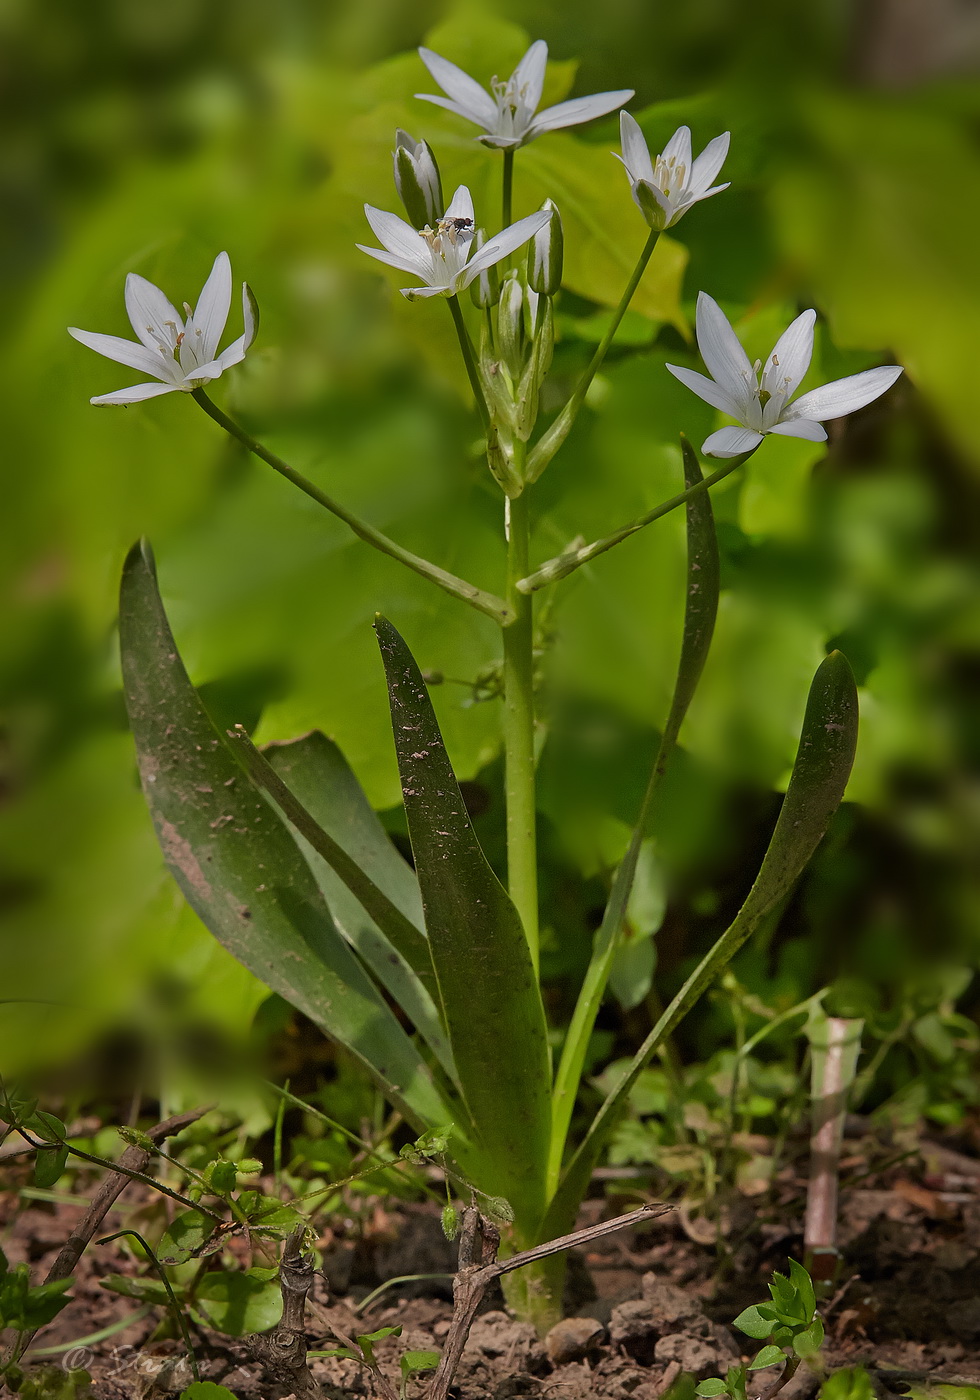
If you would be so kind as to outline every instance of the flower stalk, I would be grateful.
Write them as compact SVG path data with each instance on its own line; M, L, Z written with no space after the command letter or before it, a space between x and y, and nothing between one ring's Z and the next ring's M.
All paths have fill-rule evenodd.
M214 421L249 450L316 502L345 523L362 540L435 584L448 593L488 616L506 629L515 617L514 609L503 600L442 569L438 566L404 548L347 509L267 448L213 403L202 388L193 391L193 398Z
M660 230L651 230L607 330L575 389L556 419L529 454L526 475L529 482L537 480L564 443L576 419L590 386L603 362L649 262L660 236Z

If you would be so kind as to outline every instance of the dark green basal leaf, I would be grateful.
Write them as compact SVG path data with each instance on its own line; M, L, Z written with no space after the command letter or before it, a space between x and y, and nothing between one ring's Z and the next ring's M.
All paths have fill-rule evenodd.
M124 566L120 600L120 640L126 701L136 745L143 788L165 858L192 907L221 943L256 975L361 1060L394 1105L416 1126L446 1122L454 1117L434 1085L427 1066L335 926L311 872L292 836L221 740L190 683L176 647L159 595L150 548L144 542L133 547Z
M419 669L403 639L388 621L379 617L376 626L386 673L400 777L432 956L462 1093L478 1133L484 1167L478 1186L507 1197L513 1204L519 1225L526 1228L540 1212L550 1119L550 1069L543 1007L524 932L516 909L488 863L473 830Z
M566 1230L585 1191L595 1162L626 1103L633 1084L653 1053L684 1017L767 915L791 889L815 850L843 796L854 758L858 724L858 701L854 677L846 658L836 650L822 661L811 684L797 755L787 791L762 867L735 920L684 983L597 1114L582 1145L569 1164L542 1227L544 1239Z
M682 644L673 696L654 766L644 796L631 844L616 873L600 927L596 934L593 953L572 1018L555 1081L551 1147L549 1159L549 1190L557 1186L567 1135L592 1030L614 962L635 879L650 810L660 782L663 778L708 656L717 614L720 575L718 546L710 494L706 489L686 502L687 582ZM681 436L685 490L704 480L697 455L687 439Z
M272 771L284 782L326 841L317 840L317 831L295 821L298 840L337 925L370 970L414 1024L451 1078L456 1079L452 1053L432 995L438 995L427 941L417 878L389 839L340 749L322 733L314 732L288 744L272 744L263 755ZM335 860L338 847L362 878L350 879L347 866ZM279 804L290 821L298 815L295 807ZM278 803L277 792L269 792Z

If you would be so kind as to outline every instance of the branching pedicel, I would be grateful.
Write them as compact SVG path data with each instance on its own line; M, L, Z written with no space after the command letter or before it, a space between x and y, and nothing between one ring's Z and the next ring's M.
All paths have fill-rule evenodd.
M268 765L244 742L228 748L190 685L159 598L149 546L135 546L126 564L121 592L120 635L127 702L147 799L168 860L190 903L228 949L354 1055L417 1132L452 1125L452 1152L464 1176L486 1195L508 1198L514 1222L505 1246L514 1253L568 1232L626 1096L645 1064L800 875L841 799L855 749L857 709L853 676L838 652L826 657L813 679L793 777L766 856L741 910L671 1002L578 1143L568 1139L587 1046L620 938L646 812L666 770L709 649L720 588L710 488L735 471L774 433L824 440L823 420L857 409L888 389L900 371L890 365L794 397L810 362L815 312L799 315L763 365L752 365L716 302L702 292L697 313L698 344L710 379L682 365L668 367L685 385L738 422L709 435L701 449L724 463L706 477L686 439L678 493L617 531L538 563L532 557L530 497L575 424L662 233L727 186L715 184L728 150L728 133L714 137L696 159L686 125L653 157L635 118L622 114L622 162L649 236L594 354L556 417L541 431L538 408L555 338L554 302L562 282L563 229L556 204L512 218L514 154L531 141L615 110L633 94L625 90L565 101L539 112L548 50L538 41L505 82L494 78L488 90L443 57L423 48L421 59L446 95L425 98L483 129L476 141L501 152L501 218L489 218L462 184L444 208L441 175L430 145L397 131L393 178L408 219L368 205L365 216L381 247L358 245L371 257L415 278L406 298L447 301L484 435L488 468L501 489L508 564L495 594L482 590L378 531L270 451L208 398L203 387L245 356L255 332L254 307L245 289L245 333L222 353L216 351L230 305L230 266L220 254L196 308L181 318L162 292L134 274L127 283L127 303L139 344L78 330L71 333L94 350L155 376L155 381L94 399L119 405L181 389L252 452L375 547L495 621L501 629L508 888L488 864L468 818L418 666L392 624L378 620L415 869L408 868L385 836L340 752L320 735L270 751ZM620 868L554 1078L538 974L538 896L536 836L534 596L680 506L687 518L688 581L683 640L672 704L633 844ZM539 1249L509 1280L513 1305L543 1328L556 1319L561 1299L561 1259ZM395 997L415 1032L408 1034L377 987Z

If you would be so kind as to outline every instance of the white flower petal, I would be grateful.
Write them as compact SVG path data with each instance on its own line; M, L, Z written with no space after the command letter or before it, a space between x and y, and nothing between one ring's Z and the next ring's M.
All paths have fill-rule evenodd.
M727 156L730 144L730 133L726 132L710 141L693 163L689 183L692 191L700 195L707 190L719 172Z
M370 227L384 247L391 253L403 260L406 266L414 270L416 265L427 265L429 257L426 243L413 227L393 213L365 205L364 210Z
M540 103L547 63L548 49L546 42L538 39L529 48L516 67L511 79L516 95L522 102L527 113L533 114Z
M738 410L733 416L744 419L755 396L756 377L751 364L733 329L719 306L708 294L701 292L698 297L696 315L696 329L698 345L703 360L711 375L739 406Z
M692 154L691 133L688 126L680 126L669 140L661 154L661 159L667 164L673 159L678 166L683 166L689 178L692 166Z
M211 361L214 357L230 311L232 284L231 264L227 252L221 252L216 258L208 278L202 290L186 332L188 339L200 331L199 343L195 348L200 363Z
M494 149L515 149L521 147L529 137L526 132L520 136L502 136L484 133L479 135L474 139L483 146Z
M528 134L528 139L544 131L553 130L587 122L613 111L620 107L634 95L632 90L619 90L571 99L545 109L534 118Z
M774 434L799 438L815 442L822 442L827 440L827 433L822 424L811 419L801 418L779 422L771 426L768 431Z
M459 284L462 289L468 286L475 276L501 260L525 243L550 220L550 212L543 210L523 218L507 228L497 235L474 255L461 274L463 279Z
M858 410L877 398L893 385L902 372L902 366L884 366L841 379L808 392L787 407L782 416L785 422L804 417L821 421L842 416Z
M641 180L653 182L653 166L648 147L640 127L631 114L622 111L620 119L621 144L623 153L622 160L628 171L633 182Z
M812 356L816 312L811 309L799 315L779 338L763 369L767 386L772 393L777 383L784 390L785 398L790 398L808 370Z
M69 326L69 334L79 342L106 357L159 379L167 379L173 382L181 375L175 362L169 362L159 350L152 350L141 344L111 335L86 331Z
M126 277L125 292L125 304L133 329L143 344L152 349L156 348L161 338L172 348L176 345L176 337L183 328L183 319L161 290L139 274L131 273Z
M91 398L90 403L94 405L127 405L179 390L180 386L176 384L154 384L140 384L104 395Z
M423 62L436 82L458 106L459 114L491 131L495 125L497 118L497 106L485 89L460 68L427 48L420 47L418 51ZM440 101L418 94L426 100Z
M691 369L666 363L666 368L672 375L706 402L735 418L742 416L739 405L725 389L714 381Z
M763 435L744 428L725 427L713 433L703 442L701 450L704 455L720 458L729 458L741 455L754 449L763 441Z
M448 98L438 95L418 93L414 95L417 100L423 100L429 102L455 114L469 121L482 125L482 122L478 122L476 117L469 108Z
M438 296L454 295L455 289L450 289L448 285L444 286L429 286L418 288L404 288L400 289L402 296L411 301Z
M474 219L474 207L470 192L465 185L460 185L454 193L445 213L444 218L458 218L467 219L472 223Z
M410 273L419 277L426 281L431 281L433 274L432 260L427 260L425 266L410 264L409 260L386 250L374 248L366 245L355 244L359 250L385 264L401 271Z

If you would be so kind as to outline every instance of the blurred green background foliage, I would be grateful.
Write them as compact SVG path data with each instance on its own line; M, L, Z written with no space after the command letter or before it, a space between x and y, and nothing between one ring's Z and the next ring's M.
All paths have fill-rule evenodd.
M778 1010L832 981L840 1013L866 1016L881 1031L933 1015L906 1059L897 1045L881 1094L898 1093L916 1067L957 1057L955 1007L971 1011L980 919L977 683L980 676L977 327L980 323L980 96L974 76L980 36L963 6L822 0L791 8L771 0L608 0L600 9L584 0L283 0L172 0L166 7L139 0L2 0L2 291L5 302L0 913L3 919L0 1062L7 1071L43 1070L121 1034L145 1059L145 1089L175 1107L207 1045L245 1036L265 993L185 910L159 854L139 790L119 697L114 635L118 570L134 537L150 536L179 645L214 714L272 741L318 726L337 738L394 833L401 829L385 692L370 619L385 611L432 673L441 722L490 854L502 855L494 627L366 547L242 451L179 394L125 410L90 408L88 398L131 381L67 337L66 324L124 334L123 276L138 270L178 300L193 299L220 248L259 298L263 329L246 363L216 386L216 397L285 458L405 545L498 592L503 568L500 495L485 471L445 309L401 301L397 282L353 248L367 234L362 203L394 208L390 161L396 125L433 142L448 190L465 180L489 224L498 216L499 166L462 121L412 97L433 85L413 49L423 41L484 80L508 72L535 36L552 49L546 100L624 85L653 148L685 121L699 146L731 128L730 191L699 207L661 245L574 436L542 481L535 503L536 560L639 514L679 488L678 429L700 441L715 416L662 370L665 359L696 363L690 324L700 288L720 299L755 357L803 305L821 313L812 385L895 358L909 371L890 396L834 429L829 447L775 437L715 493L725 584L714 650L653 827L654 855L633 933L648 948L618 978L629 1013L607 1016L605 1056L623 1050L736 908L760 859L792 758L810 674L831 645L847 652L862 688L862 737L848 801L791 904L735 966L742 983ZM575 576L544 605L541 786L545 975L559 1024L581 975L608 879L625 846L672 686L683 590L683 520L671 516ZM599 337L646 234L618 162L615 118L542 139L517 155L515 215L553 194L565 218L567 268L549 409L556 408ZM731 1033L731 1016L715 1001L688 1027L685 1053L705 1060ZM953 1120L972 1095L962 1074L923 1105ZM938 989L920 1007L927 968Z

